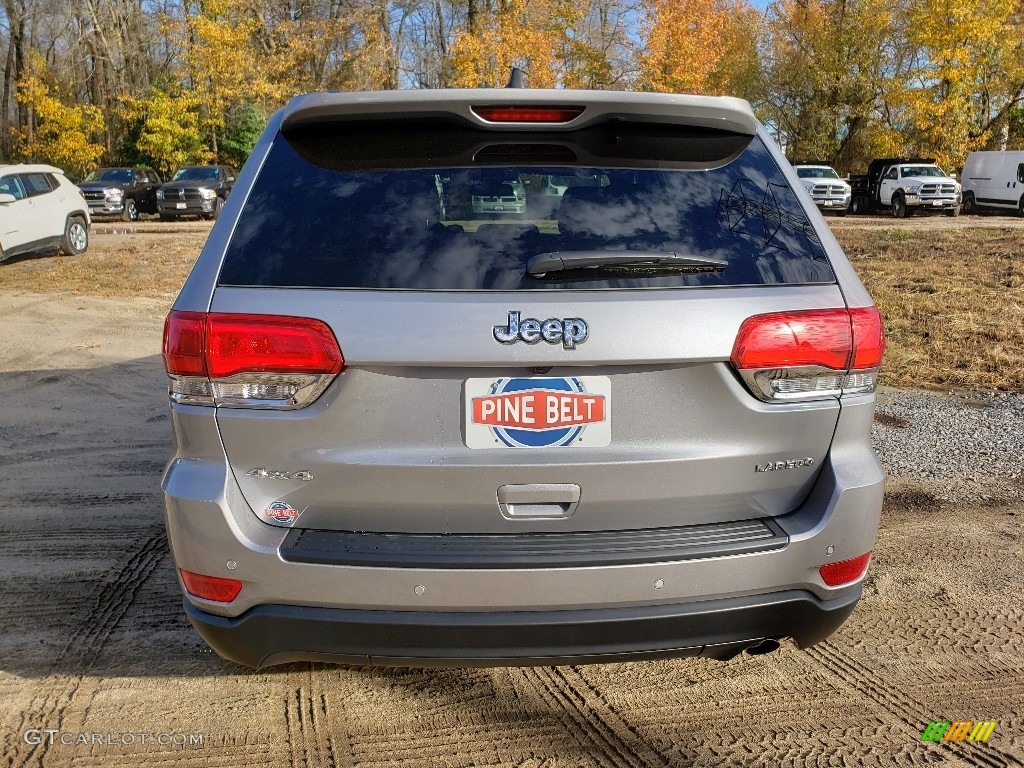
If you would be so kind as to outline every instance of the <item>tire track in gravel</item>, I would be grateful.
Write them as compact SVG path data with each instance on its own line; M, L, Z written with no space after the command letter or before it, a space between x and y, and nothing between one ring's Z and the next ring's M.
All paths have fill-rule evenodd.
M22 712L20 724L12 738L13 743L7 753L8 765L42 765L47 748L45 744L27 745L15 737L29 728L63 728L64 714L71 705L86 675L96 662L112 633L133 602L139 590L168 553L166 538L161 524L152 526L140 535L150 534L113 578L103 580L94 591L88 614L79 622L77 628L51 664L51 673L46 679L51 685L35 695L29 706Z
M109 455L119 462L115 469L123 470L132 469L128 474L140 473L140 467L150 470L156 467L161 471L164 463L153 460L148 463L131 460L126 462L123 458L126 453L136 455L146 451L167 449L169 445L168 440L149 441L138 441L119 445L115 448L107 449L96 445L94 440L88 440L77 446L61 448L39 445L39 435L32 435L32 448L12 451L8 448L8 453L0 455L0 466L35 463L70 457L82 457L92 459L100 459ZM62 436L62 442L69 442L66 436Z
M643 736L621 717L617 710L573 667L537 667L520 669L520 675L542 698L550 701L572 736L584 747L596 746L602 755L611 759L617 768L670 768L669 764Z
M290 757L290 765L294 768L348 768L353 765L351 744L346 744L348 757L340 760L335 747L336 736L332 727L327 695L318 679L321 673L311 663L307 676L307 684L293 690L286 701L285 721Z
M804 651L826 670L841 681L842 685L853 689L856 693L877 703L899 722L906 725L915 740L919 738L922 730L935 713L928 713L922 704L900 690L890 688L883 677L859 664L830 642L826 641ZM956 742L943 742L942 747L968 765L978 768L1006 768L1021 764L1016 756L1010 755L987 743L983 745L967 745Z

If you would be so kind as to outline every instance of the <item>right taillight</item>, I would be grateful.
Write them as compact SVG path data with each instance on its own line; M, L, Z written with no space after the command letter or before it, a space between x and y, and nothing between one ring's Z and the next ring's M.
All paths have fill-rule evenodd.
M331 329L321 320L295 317L223 313L204 313L172 311L165 322L163 351L172 400L183 404L278 409L300 408L314 402L342 369L344 362L340 348Z
M884 331L881 317L876 307L851 309L841 308L770 313L749 317L740 326L730 360L755 397L770 402L789 402L836 397L845 394L874 392L884 350Z

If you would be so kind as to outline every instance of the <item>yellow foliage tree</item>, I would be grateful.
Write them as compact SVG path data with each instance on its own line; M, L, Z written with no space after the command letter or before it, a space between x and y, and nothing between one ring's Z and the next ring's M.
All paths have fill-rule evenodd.
M149 157L155 168L165 174L183 165L206 161L212 159L204 149L200 133L198 108L200 99L193 93L169 93L154 87L148 99L127 99L121 113L126 123L139 125L138 136L135 146L140 153Z
M583 12L580 5L566 0L500 0L497 8L481 14L474 30L466 29L458 33L450 49L450 71L449 84L453 87L501 87L508 81L513 64L526 70L530 87L551 88L564 80L566 66L562 52L569 42L566 32L581 20Z
M729 0L648 0L646 16L641 27L643 45L638 53L639 76L637 85L643 90L664 92L704 94L716 89L715 76L724 55L733 44L738 28L736 22L738 8L747 6L742 0L734 3Z
M908 35L911 42L919 47L921 64L904 89L893 101L904 109L909 123L916 135L914 150L936 154L939 162L952 169L961 167L970 151L983 146L989 141L992 128L1019 99L1024 77L1024 27L1018 14L1020 3L1016 0L915 0L909 15Z
M262 48L265 30L256 0L198 0L186 3L181 30L182 37L187 41L186 64L188 79L199 109L199 128L214 156L218 154L218 141L225 127L228 114L236 107L247 102L257 103L269 111L280 104L287 96L287 88L269 79L264 62L267 53Z
M92 141L92 137L102 133L104 126L103 114L98 107L71 103L71 98L60 94L60 89L40 56L33 55L27 73L17 82L16 99L28 113L28 126L18 129L15 138L15 150L28 160L50 163L74 175L80 175L95 164L105 151L102 145Z
M763 93L767 121L775 127L786 150L794 157L834 159L841 168L860 171L863 163L874 156L892 154L896 138L878 111L901 81L901 47L890 0L777 0L771 5L768 29L768 66Z
M294 16L285 12L280 4L261 0L259 10L253 12L252 33L252 54L259 63L261 74L268 85L267 95L276 103L293 94L326 89L371 90L397 87L397 53L389 32L387 11L382 0L375 6L370 3L354 3L346 7L333 7L321 17L306 15ZM264 102L264 110L272 105Z

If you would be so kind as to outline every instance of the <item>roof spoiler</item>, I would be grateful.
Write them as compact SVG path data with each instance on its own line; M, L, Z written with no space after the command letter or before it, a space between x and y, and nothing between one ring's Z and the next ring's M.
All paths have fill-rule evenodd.
M676 124L753 136L759 125L748 102L737 98L611 91L582 91L563 89L513 88L385 91L375 92L337 92L315 93L296 97L283 109L280 130L287 131L303 126L337 122L409 119L454 119L481 129L508 131L537 129L537 124L525 126L484 120L472 110L474 106L564 106L568 104L584 104L585 108L578 117L561 124L543 125L545 131L569 131L610 120L631 122Z

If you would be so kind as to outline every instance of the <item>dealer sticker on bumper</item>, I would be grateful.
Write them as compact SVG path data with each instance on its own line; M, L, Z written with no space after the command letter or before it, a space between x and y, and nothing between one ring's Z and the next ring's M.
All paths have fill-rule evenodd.
M606 377L534 377L528 378L468 379L465 383L465 441L469 448L605 447L611 443L611 420L610 379Z

